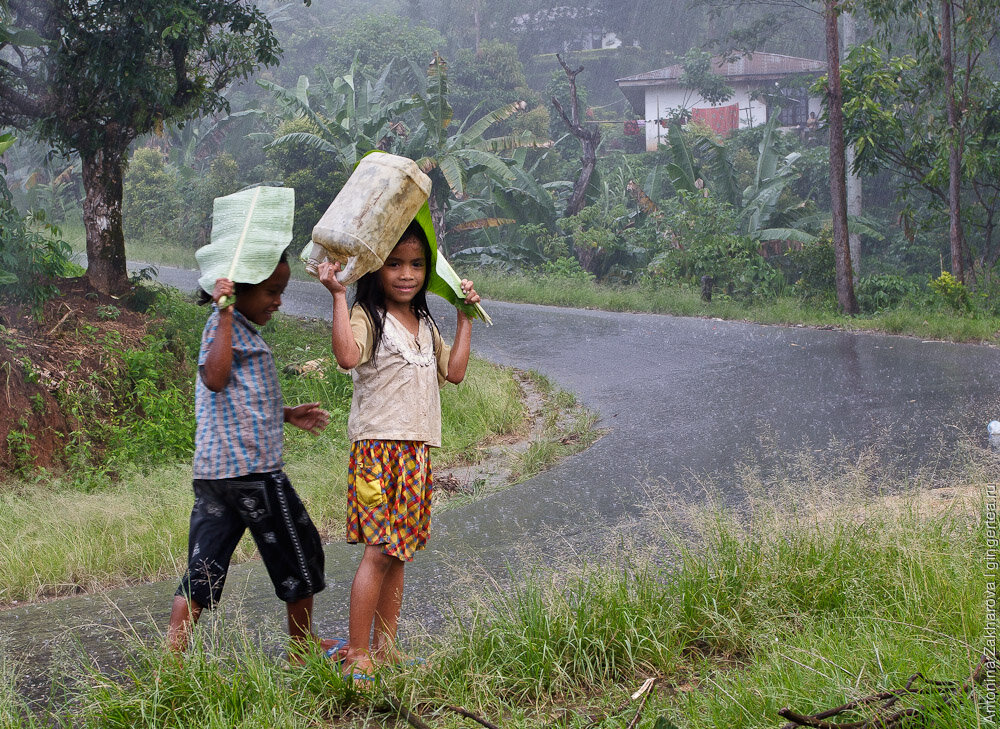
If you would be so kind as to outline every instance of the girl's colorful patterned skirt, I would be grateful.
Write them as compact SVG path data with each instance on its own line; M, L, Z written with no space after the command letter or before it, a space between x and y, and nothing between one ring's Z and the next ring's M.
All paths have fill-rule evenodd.
M424 548L430 529L430 517L433 483L429 446L421 442L401 441L361 440L352 444L348 475L347 542L382 546L382 552L409 562L417 551Z

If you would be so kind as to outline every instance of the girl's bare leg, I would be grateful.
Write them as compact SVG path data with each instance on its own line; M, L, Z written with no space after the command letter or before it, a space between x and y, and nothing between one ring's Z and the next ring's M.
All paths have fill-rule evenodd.
M394 558L384 577L374 615L374 634L372 644L372 653L377 660L394 663L397 659L395 644L397 628L401 607L404 583L404 572L405 562Z
M372 669L370 645L373 624L381 593L386 576L390 572L393 562L400 562L396 558L383 553L378 545L367 545L352 584L350 603L349 624L349 640L348 651L344 661L346 667L363 672Z

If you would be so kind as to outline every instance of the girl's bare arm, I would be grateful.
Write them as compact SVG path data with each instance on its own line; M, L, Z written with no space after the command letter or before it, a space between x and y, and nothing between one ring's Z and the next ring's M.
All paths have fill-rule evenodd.
M344 369L353 369L360 362L360 352L350 325L350 314L346 297L346 288L336 278L336 273L340 271L340 262L334 262L324 261L318 265L318 274L320 282L330 291L333 298L332 337L332 351L339 366Z
M457 315L456 332L448 363L447 381L456 384L462 382L465 376L471 352L471 337L472 321L465 313L459 310ZM465 302L472 304L479 303L481 299L474 289L471 281L462 279L461 286L466 295Z

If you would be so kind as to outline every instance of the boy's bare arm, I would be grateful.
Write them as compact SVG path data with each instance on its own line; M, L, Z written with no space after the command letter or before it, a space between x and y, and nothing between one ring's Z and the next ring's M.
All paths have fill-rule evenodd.
M456 384L462 382L465 376L471 352L471 337L472 321L465 313L459 310L457 315L456 332L448 363L447 381ZM466 294L465 302L471 304L479 303L481 299L474 289L471 281L463 279L461 283L461 288Z
M346 298L346 288L336 278L336 274L340 269L340 262L334 262L324 261L318 265L318 274L320 282L330 291L333 299L332 334L332 350L339 366L346 370L353 369L360 362L360 352L350 325L350 314Z
M215 392L223 390L228 383L231 374L232 364L232 333L233 305L219 311L219 322L216 332L215 337L209 347L205 363L200 369L200 373L202 380L208 389ZM232 296L234 289L233 281L220 277L216 282L211 296L216 303L224 296Z

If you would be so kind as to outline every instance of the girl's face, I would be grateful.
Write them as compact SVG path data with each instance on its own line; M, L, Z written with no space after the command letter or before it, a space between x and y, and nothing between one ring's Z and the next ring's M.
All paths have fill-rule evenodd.
M286 262L280 262L269 278L241 292L237 298L236 308L242 315L255 324L262 326L268 322L281 305L282 301L281 297L288 283L290 276L290 267Z
M426 277L426 262L423 247L420 240L414 236L410 236L400 241L386 259L383 266L378 270L378 279L387 302L408 306L421 289Z

